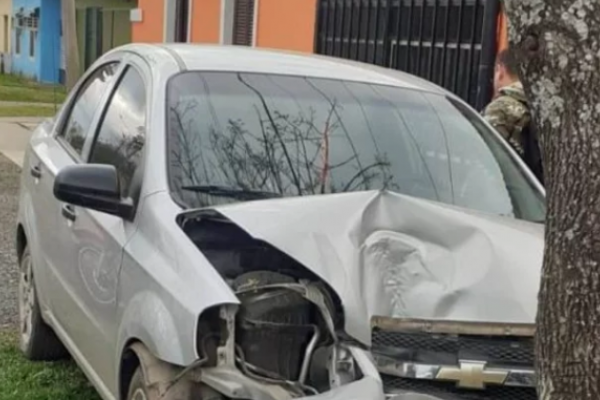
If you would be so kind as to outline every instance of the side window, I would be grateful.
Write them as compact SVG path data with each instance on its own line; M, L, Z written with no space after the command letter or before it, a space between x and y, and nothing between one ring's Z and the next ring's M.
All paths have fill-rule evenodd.
M101 67L93 74L88 79L81 88L77 95L73 100L73 105L70 110L62 130L59 134L73 149L80 156L95 113L103 95L108 88L119 66L119 62L114 62Z
M130 196L130 186L133 177L142 160L142 151L145 141L146 111L146 91L144 81L138 72L133 67L128 67L111 98L100 124L97 137L91 151L89 163L115 165L119 175L122 197Z

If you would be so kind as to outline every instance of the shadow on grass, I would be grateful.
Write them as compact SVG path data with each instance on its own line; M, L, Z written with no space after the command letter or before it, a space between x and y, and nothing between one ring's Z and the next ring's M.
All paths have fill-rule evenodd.
M64 361L52 363L34 362L27 361L18 348L17 335L13 332L0 332L0 399L7 400L100 400L99 396L73 361Z

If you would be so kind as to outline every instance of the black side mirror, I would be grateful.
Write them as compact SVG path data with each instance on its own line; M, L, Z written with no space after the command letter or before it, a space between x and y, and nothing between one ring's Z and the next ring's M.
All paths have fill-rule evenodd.
M58 174L55 180L53 191L56 198L66 203L118 216L129 220L133 219L134 209L133 202L129 199L121 199L119 177L115 167L111 165L95 164L83 164L64 167Z

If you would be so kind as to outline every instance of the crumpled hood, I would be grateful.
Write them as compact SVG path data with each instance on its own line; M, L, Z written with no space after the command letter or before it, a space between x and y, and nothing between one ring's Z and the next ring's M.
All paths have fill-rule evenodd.
M486 215L388 192L369 191L351 193L248 202L214 208L254 237L265 241L291 256L325 280L339 295L344 306L347 333L369 346L371 342L370 320L372 316L404 317L449 320L524 323L534 323L543 251L543 226L511 219Z

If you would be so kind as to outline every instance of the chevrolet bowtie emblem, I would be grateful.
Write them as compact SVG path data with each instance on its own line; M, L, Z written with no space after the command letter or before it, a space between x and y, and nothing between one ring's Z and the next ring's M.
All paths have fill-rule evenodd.
M444 366L440 368L436 376L436 380L443 380L456 381L458 387L473 389L485 389L487 384L495 384L502 385L508 376L508 371L500 369L485 369L486 363L477 361L470 361L460 360L460 367L456 367Z

